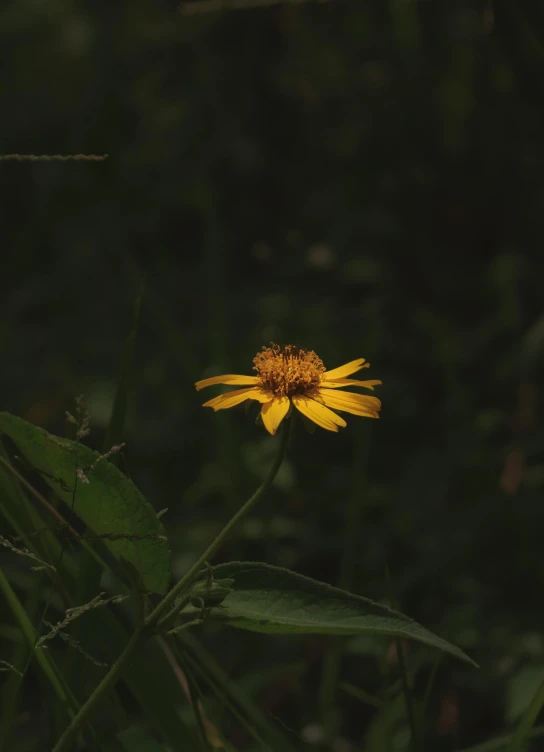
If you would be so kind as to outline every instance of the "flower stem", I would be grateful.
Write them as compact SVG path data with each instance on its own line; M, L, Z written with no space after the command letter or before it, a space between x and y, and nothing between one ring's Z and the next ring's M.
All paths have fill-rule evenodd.
M113 688L120 677L123 669L139 645L149 637L163 615L174 606L176 600L193 582L206 562L212 558L232 530L270 488L284 458L289 440L292 420L284 420L278 454L266 478L256 491L239 509L195 563L176 584L146 619L135 631L121 654L73 719L51 752L66 752L77 734L89 718L105 693Z
M266 492L271 485L280 467L286 452L289 439L291 420L286 420L283 428L279 450L274 462L267 476L261 485L255 492L233 516L198 560L158 605L146 620L146 626L151 628L155 626L163 615L174 605L175 601L192 583L204 565L217 551L231 531L238 523L252 508Z

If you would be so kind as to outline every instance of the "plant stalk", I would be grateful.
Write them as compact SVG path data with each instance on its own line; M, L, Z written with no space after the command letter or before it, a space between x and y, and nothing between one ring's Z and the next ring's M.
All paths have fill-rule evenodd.
M121 654L73 719L51 752L67 752L76 735L88 720L105 693L113 688L120 677L124 667L140 644L150 637L162 616L173 608L176 600L193 582L206 562L211 559L237 524L255 505L271 486L285 456L290 434L292 419L287 419L283 423L279 450L270 471L261 485L234 515L200 557L135 631Z

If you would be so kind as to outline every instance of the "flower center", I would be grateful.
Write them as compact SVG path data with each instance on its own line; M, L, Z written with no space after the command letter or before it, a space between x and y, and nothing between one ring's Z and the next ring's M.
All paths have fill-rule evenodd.
M292 345L280 346L271 342L271 347L264 347L253 359L254 367L262 384L263 388L270 390L277 396L301 394L318 385L326 369L322 361L314 351L308 350Z

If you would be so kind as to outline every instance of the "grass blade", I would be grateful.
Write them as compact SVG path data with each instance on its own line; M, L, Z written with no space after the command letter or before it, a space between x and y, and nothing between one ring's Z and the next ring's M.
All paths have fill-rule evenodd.
M544 704L544 681L543 681L534 696L529 706L525 712L512 738L508 747L508 752L524 752L527 743L529 739L535 722Z
M134 369L134 357L136 342L139 326L142 301L145 290L145 283L142 283L141 291L134 303L133 327L124 344L117 387L109 423L104 442L103 452L107 452L112 446L120 443L123 439L129 393L133 381ZM109 462L118 463L118 456L113 456Z

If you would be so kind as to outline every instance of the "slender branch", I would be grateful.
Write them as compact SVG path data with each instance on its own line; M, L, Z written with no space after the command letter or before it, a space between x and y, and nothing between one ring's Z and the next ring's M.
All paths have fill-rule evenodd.
M176 600L195 580L205 563L210 560L236 525L255 505L271 486L284 458L288 444L292 420L286 420L283 425L280 446L275 460L267 476L261 485L230 520L196 562L178 582L134 633L117 660L75 716L51 752L66 752L82 726L86 723L105 693L112 689L120 677L124 667L140 644L151 636L154 628L165 613L174 606Z
M256 8L271 7L278 5L300 4L310 2L325 3L329 0L194 0L191 2L183 2L180 7L180 11L182 15L195 15L205 13L211 13L223 11L252 9Z
M403 646L400 639L396 638L395 642L402 687L405 702L406 710L411 736L411 749L416 752L418 748L418 743L417 728L412 693L408 681L406 666L404 656Z
M155 626L163 615L174 605L175 601L194 581L206 562L210 560L220 547L229 534L238 523L252 508L266 492L271 485L285 456L290 434L292 419L288 419L284 424L278 454L266 478L262 484L231 519L197 561L158 605L146 620L146 626L151 628Z
M45 154L41 155L29 154L21 154L15 153L13 154L4 154L0 155L0 161L17 161L40 162L55 162L78 161L89 161L87 162L103 161L107 159L109 155L105 154L100 155L94 154L71 154L67 155L55 154Z
M507 752L522 752L525 748L527 741L531 736L531 732L544 703L544 680L538 688L531 701L530 705L524 713L511 739Z
M0 456L0 461L19 481L23 485L27 488L30 492L48 511L52 515L53 515L62 526L67 528L72 536L79 538L79 534L64 518L20 473L8 462L4 458Z

